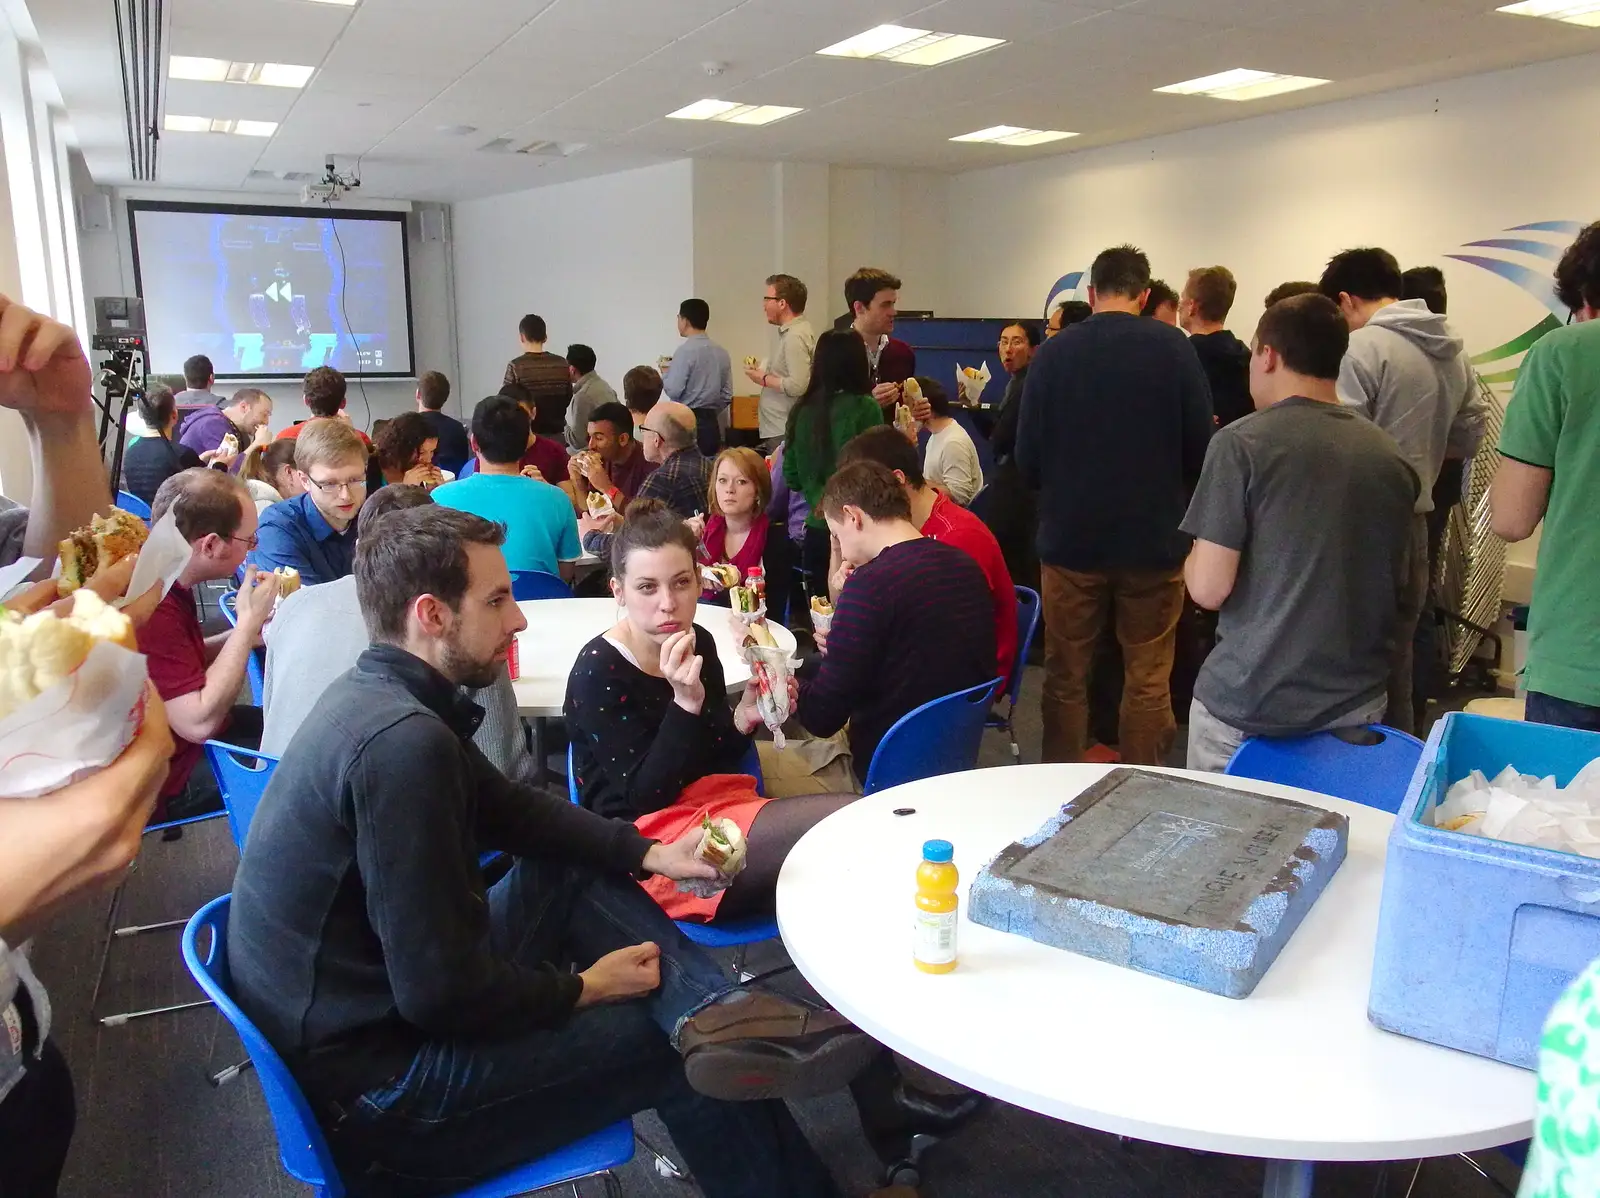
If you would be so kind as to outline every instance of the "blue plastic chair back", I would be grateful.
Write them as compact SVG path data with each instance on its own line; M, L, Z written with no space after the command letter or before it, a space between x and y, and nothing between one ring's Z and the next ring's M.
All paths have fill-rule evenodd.
M456 473L457 480L464 479L476 473L478 466L478 458L474 455L468 457L464 463L460 471Z
M511 571L513 599L520 601L573 597L571 589L559 576L541 571Z
M184 960L193 977L237 1031L252 1062L274 1124L284 1169L297 1179L314 1187L321 1198L340 1198L346 1191L330 1152L305 1097L279 1055L232 998L227 959L227 929L231 895L224 895L203 906L188 922L181 937ZM631 1119L624 1119L546 1156L456 1193L455 1198L512 1198L619 1168L633 1158L634 1143ZM203 952L200 946L203 938L210 942Z
M927 702L899 719L888 731L873 754L864 786L865 794L928 777L963 771L975 767L990 704L1000 683L997 679Z
M1022 685L1025 667L1040 624L1042 605L1040 595L1030 588L1018 585L1014 587L1017 603L1017 615L1018 631L1016 657L1003 695L1014 706Z
M132 515L136 516L142 520L148 525L152 518L152 511L150 505L140 498L125 490L119 490L116 495L116 506Z
M1229 761L1224 774L1298 787L1395 813L1403 802L1424 746L1417 738L1381 724L1341 731L1347 736L1364 737L1368 732L1380 738L1373 744L1354 743L1331 731L1292 738L1257 737L1246 741Z
M204 751L218 784L236 847L242 852L253 816L280 758L212 739L204 744Z
M264 706L265 650L258 647L252 649L247 659L247 678L254 706L259 707ZM237 626L236 598L238 591L230 591L220 597L219 604L225 617L231 626Z

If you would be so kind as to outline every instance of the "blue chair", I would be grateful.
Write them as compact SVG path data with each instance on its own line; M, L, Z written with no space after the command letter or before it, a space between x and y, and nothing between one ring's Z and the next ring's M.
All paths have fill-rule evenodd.
M205 756L217 780L235 845L242 851L253 816L279 761L278 757L212 739L203 746Z
M203 906L188 922L181 941L185 963L199 985L235 1028L256 1068L278 1140L283 1167L291 1176L312 1187L318 1198L339 1198L347 1191L307 1101L279 1055L231 997L227 955L227 927L231 895L224 895ZM545 1157L458 1192L455 1198L510 1198L595 1176L602 1176L609 1196L622 1193L612 1172L633 1158L632 1120L623 1120ZM209 944L203 951L200 946L207 931Z
M461 470L456 473L457 480L464 479L476 473L478 466L478 458L474 455L469 457L463 465Z
M974 769L991 702L1001 682L997 679L927 702L899 719L879 743L869 766L863 791L867 796L887 788L928 777Z
M572 598L571 588L559 576L540 571L511 571L513 598L518 601L564 598Z
M136 516L149 525L152 518L152 511L150 505L140 498L125 490L119 490L116 495L116 506L132 515Z
M1014 588L1017 601L1017 618L1018 630L1016 654L1011 673L1000 696L1009 703L1005 716L991 714L985 727L1003 730L1009 738L1011 754L1015 763L1020 763L1021 755L1014 729L1014 713L1023 680L1024 672L1040 622L1041 614L1041 600L1037 591L1019 585Z
M252 649L247 659L247 677L254 706L259 707L264 706L265 650L258 647ZM219 605L230 626L237 626L236 600L238 591L230 591L220 597Z
M1423 749L1421 740L1382 724L1290 738L1255 737L1246 741L1235 753L1225 769L1225 774L1298 787L1395 813L1401 805Z
M676 927L693 943L705 948L735 948L734 967L736 973L743 976L746 951L749 945L779 938L780 934L775 919L752 919L715 925L675 920ZM756 780L758 794L765 788L756 745L752 743L746 758L741 764L742 772L751 774ZM581 805L574 765L573 744L569 741L567 760L567 775L570 801L575 805Z

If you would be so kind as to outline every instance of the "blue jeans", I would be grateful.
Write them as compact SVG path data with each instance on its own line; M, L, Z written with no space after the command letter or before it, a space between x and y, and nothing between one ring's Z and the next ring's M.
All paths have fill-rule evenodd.
M489 893L493 947L499 959L524 970L589 964L615 949L651 940L661 946L661 987L647 998L578 1009L559 1027L533 1030L505 1040L434 1042L421 1049L406 1074L364 1094L328 1138L353 1195L416 1196L450 1192L533 1159L642 1110L656 1109L707 1198L755 1196L834 1198L839 1191L782 1102L729 1103L706 1098L690 1088L672 1038L684 1018L734 987L713 960L683 937L646 892L629 879L553 862L521 859Z
M1567 727L1589 731L1600 732L1600 708L1535 692L1529 691L1526 696L1525 717L1527 721Z

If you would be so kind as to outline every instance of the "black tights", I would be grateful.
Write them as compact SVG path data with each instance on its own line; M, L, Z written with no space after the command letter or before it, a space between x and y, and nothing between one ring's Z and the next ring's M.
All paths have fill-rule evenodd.
M0 1105L0 1194L7 1198L54 1198L75 1125L74 1091L67 1064L53 1041L46 1040L41 1058L30 1062L24 1075Z
M772 915L775 909L775 890L780 870L789 852L803 835L823 819L860 797L853 794L817 794L772 800L761 808L750 829L745 867L723 896L714 921L720 923Z

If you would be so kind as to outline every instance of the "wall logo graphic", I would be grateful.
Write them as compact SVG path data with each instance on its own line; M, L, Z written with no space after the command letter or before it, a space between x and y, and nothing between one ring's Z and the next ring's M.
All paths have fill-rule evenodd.
M1513 339L1472 357L1472 362L1487 384L1508 384L1515 380L1519 366L1511 363L1548 332L1565 324L1569 314L1554 291L1553 267L1574 237L1586 227L1582 222L1555 220L1519 225L1503 231L1508 235L1471 242L1444 257L1487 271L1517 286L1547 309L1547 315ZM1512 258L1472 251L1491 251L1534 257L1553 264L1546 269L1535 269ZM1485 369L1501 363L1500 370Z

